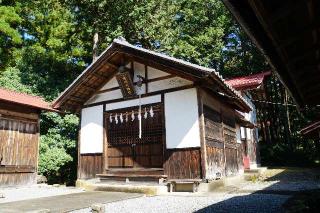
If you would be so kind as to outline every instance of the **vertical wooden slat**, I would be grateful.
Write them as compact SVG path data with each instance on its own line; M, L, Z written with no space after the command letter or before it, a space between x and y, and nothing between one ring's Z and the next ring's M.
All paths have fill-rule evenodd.
M182 149L167 149L166 152L164 167L164 174L168 176L168 178L173 179L197 179L201 178L201 165L200 148L186 148Z
M37 123L34 119L29 121L27 118L19 118L15 113L10 111L9 116L5 115L0 117L0 158L2 159L1 164L2 165L0 173L0 186L11 185L17 185L30 183L31 184L35 183L36 179L37 169L39 138ZM13 118L9 117L13 115Z
M205 134L205 130L203 106L202 98L200 89L198 88L197 89L198 110L198 114L200 134L201 152L201 156L200 154L201 160L201 164L202 178L205 179L207 178L206 172L207 170L207 160L206 155L207 157L206 149Z

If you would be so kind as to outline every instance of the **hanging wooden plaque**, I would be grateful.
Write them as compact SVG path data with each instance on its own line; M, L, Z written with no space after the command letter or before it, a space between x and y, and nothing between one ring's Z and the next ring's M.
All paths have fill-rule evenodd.
M131 80L131 76L129 72L121 72L116 75L116 78L121 89L121 91L123 95L125 98L134 96L135 95L136 95L132 79Z

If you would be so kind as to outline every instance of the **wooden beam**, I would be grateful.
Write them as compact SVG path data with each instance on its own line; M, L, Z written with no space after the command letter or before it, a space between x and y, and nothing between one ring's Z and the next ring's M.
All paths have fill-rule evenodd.
M105 64L113 69L117 70L117 69L120 67L110 62L106 62L107 63Z
M107 77L107 76L99 74L100 73L92 73L91 75L96 77L99 78L103 78L103 79Z
M86 89L87 87L87 90L92 91L96 91L96 88L94 88L86 84L82 84L82 87L83 85Z
M305 7L306 0L304 1L290 1L291 5L289 8L287 4L284 4L280 7L276 8L277 9L271 12L273 13L269 15L271 24L272 23L276 23L277 22L284 17L286 17L290 15L295 12L295 11L301 9L304 5Z
M189 72L188 69L182 69L174 68L172 63L163 63L164 59L160 61L151 60L150 57L153 57L146 54L139 54L139 56L133 54L136 54L130 50L125 50L124 54L128 54L128 57L132 59L130 60L136 61L143 64L160 70L166 72L176 75L189 80L194 81L198 79L199 78L204 77L209 74L199 71L199 72L195 70L192 69L191 68ZM192 72L190 71L193 70Z
M295 56L296 57L291 57L289 61L288 59L286 66L287 64L287 66L290 70L294 70L295 68L295 63L296 63L306 58L309 58L313 56L316 56L317 52L319 52L319 49L317 49L311 48L311 49L300 54Z
M70 96L70 100L74 101L78 103L82 103L80 104L84 103L84 99L80 97L72 95Z
M301 29L296 32L296 33L288 35L285 39L286 40L279 40L279 48L284 48L288 46L292 45L300 41L304 38L309 35L312 35L313 31L319 30L320 24L319 22L314 22L307 25L305 25L301 27Z

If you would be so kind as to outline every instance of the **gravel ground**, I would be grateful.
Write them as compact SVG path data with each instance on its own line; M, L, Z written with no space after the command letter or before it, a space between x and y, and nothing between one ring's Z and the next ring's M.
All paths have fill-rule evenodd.
M226 187L220 192L204 194L182 193L176 193L173 195L168 195L136 198L105 204L106 212L120 213L151 212L171 213L206 212L250 212L254 213L259 212L267 213L272 212L283 212L282 205L291 195L297 191L320 188L320 179L319 173L312 170L299 170L269 169L266 174L261 177L255 182L245 182L233 187ZM84 213L91 212L89 208L76 211L73 213Z
M12 202L15 201L31 199L36 198L46 197L60 195L75 193L83 192L83 190L75 188L76 187L66 187L64 186L54 187L50 185L43 184L40 184L36 185L26 186L12 187L4 188L0 188L0 194L4 194L5 198L0 198L0 203Z
M277 212L281 211L280 205L288 198L288 196L272 195L263 195L259 194L253 195L239 195L235 196L232 194L222 196L191 197L169 196L160 196L141 198L112 203L106 205L106 212L151 212L168 212L172 213L185 212L193 212L197 211L202 212Z
M143 212L154 213L158 212L165 213L176 213L201 212L250 212L254 213L259 212L281 212L282 210L281 206L289 197L289 196L270 194L211 194L204 196L158 196L137 198L116 202L105 204L106 212L121 213L137 213ZM72 213L86 213L91 212L89 208L81 210L79 210Z

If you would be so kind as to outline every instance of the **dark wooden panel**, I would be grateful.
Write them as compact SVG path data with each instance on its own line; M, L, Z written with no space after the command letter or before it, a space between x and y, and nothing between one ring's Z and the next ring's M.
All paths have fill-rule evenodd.
M167 149L165 153L164 174L168 176L169 179L187 179L202 178L201 169L200 148L188 148L184 149Z
M206 148L206 152L207 168L206 175L208 179L214 179L218 177L221 177L225 175L225 163L224 150L223 127L221 114L215 110L214 110L207 106L204 107L205 125L205 130Z
M142 139L139 138L139 132L138 107L133 107L109 111L105 115L105 124L107 128L108 154L107 156L108 160L108 168L115 168L139 167L152 168L162 168L163 156L163 120L162 122L163 115L162 108L163 108L162 104L154 104L150 105L142 105Z
M236 139L235 122L234 113L231 109L223 108L221 114L218 112L208 107L204 107L205 122L206 150L207 167L207 171L206 175L208 179L224 176L228 176L237 174L242 167L242 156L239 156L239 153L242 152L240 145L236 143Z
M228 176L237 174L239 169L238 164L238 160L237 149L230 148L226 148L225 150L226 160L226 176Z
M243 148L242 144L238 144L237 147L237 159L238 169L239 171L244 169L243 156Z
M224 123L223 126L223 130L225 146L225 175L228 176L235 175L239 173L240 166L239 163L240 163L238 153L238 148L241 144L236 143L236 131L234 127L229 125L233 124L232 123ZM230 117L228 121L229 122L232 120Z
M81 179L95 178L96 173L97 174L101 174L103 172L102 157L102 153L93 153L91 154L80 154L80 162L78 174L78 178Z
M224 151L223 147L216 147L208 146L206 147L207 155L207 162L208 166L207 173L208 178L210 179L223 176L225 174L224 155Z
M222 122L220 113L212 109L207 106L204 106L204 112L205 130L205 136L206 140L223 141L222 135L223 137L222 130Z

